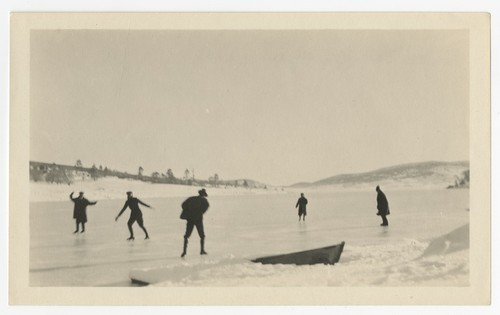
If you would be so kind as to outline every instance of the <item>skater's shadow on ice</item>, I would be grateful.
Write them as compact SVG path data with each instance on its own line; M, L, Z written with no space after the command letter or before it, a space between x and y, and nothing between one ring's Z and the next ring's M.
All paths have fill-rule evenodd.
M381 229L383 230L379 233L379 236L384 237L388 237L390 236L389 229L387 226L385 226Z
M306 235L308 232L307 225L306 227L305 222L301 223L299 221L299 234L304 235Z
M380 226L372 225L367 225L365 226L351 226L339 227L335 227L335 229L336 231L341 230L353 230L370 229L375 230L380 228Z
M82 237L79 236L74 239L74 246L82 246L86 244L86 240L85 237L82 236Z

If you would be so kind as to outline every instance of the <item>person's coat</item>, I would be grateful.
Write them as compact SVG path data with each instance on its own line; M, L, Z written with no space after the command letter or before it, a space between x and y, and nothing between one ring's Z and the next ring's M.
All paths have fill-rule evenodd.
M298 206L298 214L301 215L306 215L307 213L306 208L306 204L307 206L308 200L304 197L300 197L297 202L296 207Z
M95 202L91 202L85 198L71 198L71 199L74 203L74 205L73 218L77 220L79 222L85 223L87 222L87 218L86 209L88 205L94 205L97 203Z
M188 220L197 221L202 220L204 213L208 210L209 206L207 199L201 196L193 196L185 200L182 204L182 212L180 218L184 220Z
M390 213L388 202L388 201L385 195L382 191L379 191L377 194L377 207L378 211L377 215L389 215Z

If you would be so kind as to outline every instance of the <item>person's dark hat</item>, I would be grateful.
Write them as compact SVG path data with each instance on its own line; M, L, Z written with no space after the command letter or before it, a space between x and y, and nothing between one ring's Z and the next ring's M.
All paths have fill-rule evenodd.
M79 194L82 195L85 193L82 191L80 191Z
M205 189L202 189L198 191L199 195L203 196L208 197L207 193Z
M126 193L127 195L131 195L132 193L132 191L127 191Z

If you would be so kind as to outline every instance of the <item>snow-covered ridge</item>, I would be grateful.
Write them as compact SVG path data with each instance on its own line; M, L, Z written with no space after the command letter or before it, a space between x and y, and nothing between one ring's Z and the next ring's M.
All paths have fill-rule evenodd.
M332 191L343 190L373 190L376 185L380 185L384 190L391 189L395 190L408 189L444 189L456 182L457 178L461 176L464 171L469 169L469 161L461 162L430 162L407 164L384 168L366 173L337 175L312 183L298 183L291 186L286 189L261 185L261 188L248 188L241 186L237 187L231 186L207 187L212 195L233 195L282 193L287 191L320 190ZM89 178L74 180L72 184L53 184L45 182L30 182L30 202L51 201L64 201L68 199L68 195L72 192L84 191L87 198L91 200L120 199L125 198L125 192L131 190L137 195L145 198L189 196L195 194L200 187L187 185L165 184L147 182L131 179L124 179L116 177L104 177L94 180ZM253 180L250 186L254 186Z
M330 177L311 183L298 183L290 186L296 188L316 188L326 186L336 186L346 188L359 189L376 185L382 185L392 187L406 188L410 187L415 188L445 188L454 183L457 178L461 176L463 172L469 169L469 161L449 162L438 162L432 161L430 162L415 163L398 165L363 173L351 174L343 174Z

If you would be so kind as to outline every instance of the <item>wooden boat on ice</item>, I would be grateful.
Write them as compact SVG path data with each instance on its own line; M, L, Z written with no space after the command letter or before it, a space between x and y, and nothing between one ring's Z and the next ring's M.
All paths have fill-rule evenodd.
M304 251L265 257L257 258L251 261L253 262L265 264L290 264L301 265L324 264L330 264L332 265L338 262L344 247L345 242L340 242L342 243L336 245Z

